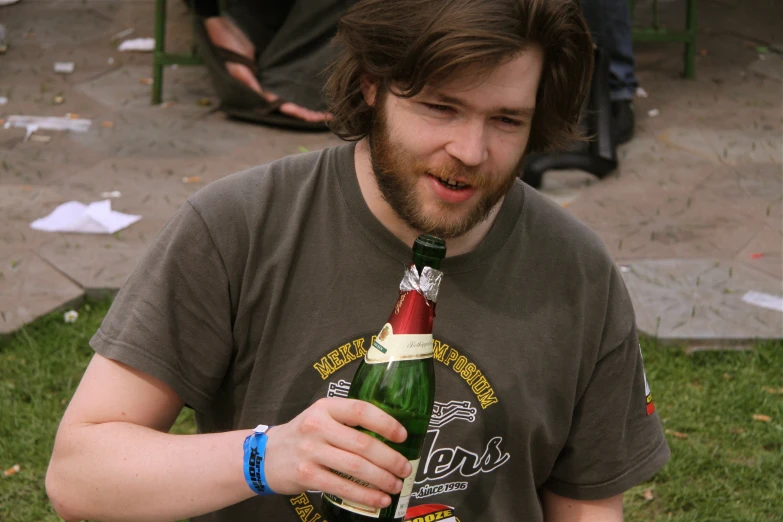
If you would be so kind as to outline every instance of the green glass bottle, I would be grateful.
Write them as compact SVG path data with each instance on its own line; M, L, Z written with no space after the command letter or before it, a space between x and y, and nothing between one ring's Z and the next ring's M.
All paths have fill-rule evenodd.
M371 432L366 432L381 440L411 461L413 471L409 477L404 477L401 494L392 495L392 504L383 510L353 503L329 494L323 494L322 512L327 522L398 522L404 520L415 478L434 403L435 384L434 371L432 328L436 300L441 279L440 264L446 253L445 241L434 236L422 235L417 238L413 247L413 261L406 271L400 286L399 297L387 323L373 340L351 383L348 397L372 403L391 415L406 428L408 435L404 443L395 443Z

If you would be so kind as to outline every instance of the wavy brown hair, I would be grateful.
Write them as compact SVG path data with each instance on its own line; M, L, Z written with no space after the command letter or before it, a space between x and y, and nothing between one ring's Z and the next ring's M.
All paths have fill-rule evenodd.
M548 151L564 148L571 140L582 138L578 123L582 105L587 94L593 66L592 41L577 0L361 0L345 12L340 20L336 40L341 50L329 70L325 89L333 119L330 127L341 138L352 141L364 138L371 130L373 109L364 100L360 85L363 75L377 81L380 95L389 92L407 98L415 96L426 86L440 86L459 73L485 74L534 45L543 51L545 58L527 150Z

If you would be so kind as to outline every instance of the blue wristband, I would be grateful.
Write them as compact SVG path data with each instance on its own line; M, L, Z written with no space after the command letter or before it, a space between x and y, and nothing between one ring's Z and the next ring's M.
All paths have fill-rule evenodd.
M271 495L276 494L269 486L266 480L264 469L264 462L267 439L266 432L272 426L260 425L255 428L254 432L246 438L243 445L244 453L244 462L243 466L245 478L248 485L257 495Z

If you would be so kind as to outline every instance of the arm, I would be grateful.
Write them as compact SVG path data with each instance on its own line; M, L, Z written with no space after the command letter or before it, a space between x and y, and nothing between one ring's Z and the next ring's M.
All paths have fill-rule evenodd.
M213 511L255 496L245 482L242 464L242 444L251 429L216 434L176 435L167 433L184 403L166 384L126 365L96 355L91 362L60 424L46 479L47 492L57 513L66 520L178 520ZM399 492L402 483L397 477L409 474L407 459L381 442L346 425L361 425L397 442L405 439L405 431L396 420L371 405L345 399L328 399L317 402L290 422L268 431L266 474L270 487L278 493L295 494L308 490L325 490L359 502L379 506L387 505L390 500L385 493L364 487L331 473L328 468L339 469L394 493Z
M623 522L623 494L600 500L576 500L560 496L545 489L542 492L542 499L545 521L552 522Z

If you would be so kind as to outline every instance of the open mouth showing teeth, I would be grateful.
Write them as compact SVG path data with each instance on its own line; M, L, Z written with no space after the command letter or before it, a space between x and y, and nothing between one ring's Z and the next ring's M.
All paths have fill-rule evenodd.
M440 178L436 178L443 186L456 191L464 189L469 187L470 185L452 180L444 180Z

